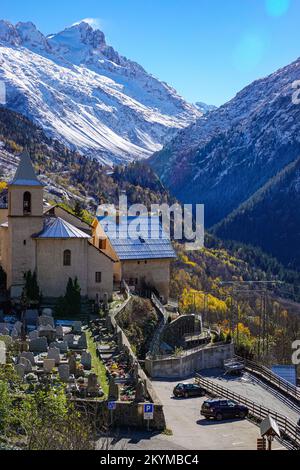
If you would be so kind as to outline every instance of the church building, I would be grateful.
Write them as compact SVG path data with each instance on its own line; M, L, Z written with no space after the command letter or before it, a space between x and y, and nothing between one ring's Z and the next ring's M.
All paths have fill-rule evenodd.
M82 296L97 301L102 300L105 294L111 299L114 287L123 280L138 290L144 284L154 289L165 303L169 299L170 263L176 256L170 242L159 226L157 239L146 240L141 237L133 240L123 234L120 238L119 233L128 230L127 223L118 223L115 238L106 232L104 221L97 217L90 225L58 205L44 209L43 200L44 186L35 173L29 155L25 152L21 157L19 166L13 179L8 185L7 204L0 204L0 263L7 276L7 289L12 299L20 297L24 286L24 274L29 271L36 272L39 286L44 298L57 298L64 295L69 278L78 278Z

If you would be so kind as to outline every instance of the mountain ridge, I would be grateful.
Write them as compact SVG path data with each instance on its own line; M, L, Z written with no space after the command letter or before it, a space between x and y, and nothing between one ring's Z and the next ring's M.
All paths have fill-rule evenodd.
M138 64L120 55L106 42L104 33L83 22L70 27L59 33L45 37L31 22L13 24L0 20L0 79L6 83L7 93L7 107L24 115L41 127L52 137L59 139L70 148L95 157L103 164L123 163L150 156L172 137L178 129L183 128L202 114L197 107L184 101L173 88L149 74Z

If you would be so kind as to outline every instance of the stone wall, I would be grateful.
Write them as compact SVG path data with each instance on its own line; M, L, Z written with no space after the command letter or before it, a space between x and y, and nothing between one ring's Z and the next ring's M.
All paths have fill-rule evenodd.
M184 379L202 370L212 368L223 367L224 363L224 360L233 358L234 352L234 348L233 344L222 344L216 345L211 345L186 352L184 355L178 357L174 356L163 357L155 359L147 358L145 362L145 367L148 374L154 379L165 378Z
M154 418L150 424L150 429L163 430L166 428L166 423L163 410L163 406L153 387L151 382L140 365L123 330L119 326L117 320L122 311L131 303L132 297L128 296L124 303L115 312L111 312L108 318L108 326L112 328L117 334L119 348L125 348L131 357L133 362L138 364L138 376L144 383L149 399L154 405ZM117 402L117 408L113 415L114 417L114 426L129 426L141 428L146 428L148 423L143 420L143 403L135 403Z
M161 341L166 343L174 348L175 347L179 347L184 345L184 334L195 334L195 315L183 315L178 318L165 327L164 331L162 333L161 337Z

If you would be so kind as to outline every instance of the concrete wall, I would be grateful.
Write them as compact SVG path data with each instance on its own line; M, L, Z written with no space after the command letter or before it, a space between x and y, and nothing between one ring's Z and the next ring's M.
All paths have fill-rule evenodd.
M0 225L7 221L8 213L8 209L4 208L0 208Z
M84 239L37 239L37 268L38 282L44 296L56 298L65 294L66 287L69 277L73 279L77 276L81 291L81 295L86 297L88 284L87 279L87 241ZM63 266L63 253L66 249L71 251L71 266Z
M206 369L218 367L223 367L224 363L224 360L232 358L234 354L234 348L233 344L222 344L218 345L208 346L180 357L169 357L165 359L161 358L157 359L146 359L145 366L147 373L153 378L166 378L183 379L188 377L199 371Z
M30 270L34 272L36 268L36 243L31 234L35 234L41 231L43 227L43 218L38 216L34 217L28 216L16 217L8 216L8 234L7 277L7 287L10 289L12 297L17 297L21 294L24 283L24 273ZM48 268L48 276L49 274L49 266Z
M73 279L77 276L81 290L81 296L87 296L91 299L95 299L98 293L99 299L103 299L103 293L108 293L109 299L112 295L113 287L113 262L93 246L85 239L70 239L66 240L62 239L37 239L37 272L39 285L45 297L58 297L64 295L69 276ZM63 254L65 250L71 250L71 266L63 266ZM101 283L96 283L95 272L102 272L102 278Z
M89 244L88 249L88 297L91 299L96 299L97 293L101 301L106 292L111 300L112 297L113 289L113 272L114 262L110 258L106 256L102 253L94 246ZM101 283L96 283L95 278L95 272L102 272Z
M170 260L159 259L157 260L130 260L122 261L122 276L129 286L131 284L130 280L135 281L137 278L137 288L141 287L144 280L148 284L156 288L159 293L163 298L165 302L168 300L169 296L170 268Z

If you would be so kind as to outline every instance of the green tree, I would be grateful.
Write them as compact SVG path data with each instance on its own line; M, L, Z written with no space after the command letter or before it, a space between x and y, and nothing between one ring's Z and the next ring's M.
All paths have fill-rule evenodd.
M41 293L38 284L36 271L32 272L28 271L24 273L25 285L23 290L23 294L26 299L30 302L39 302L41 298Z
M65 295L58 300L56 307L56 313L60 315L79 315L81 312L81 289L77 277L75 277L74 281L69 277L67 285Z

